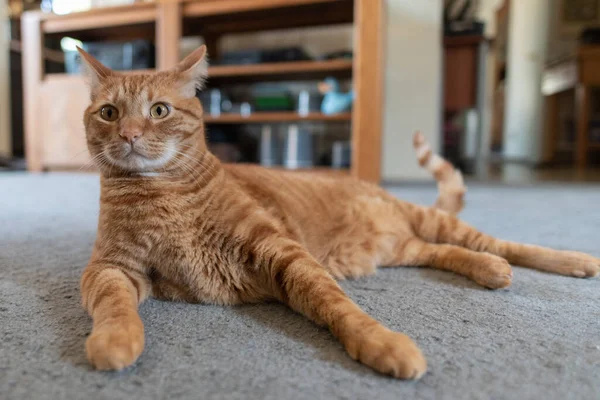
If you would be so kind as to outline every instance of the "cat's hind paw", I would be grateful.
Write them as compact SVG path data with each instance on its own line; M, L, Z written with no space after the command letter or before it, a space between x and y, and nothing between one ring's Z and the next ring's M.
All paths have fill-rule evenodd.
M596 277L600 275L600 260L590 256L583 254L580 261L575 263L571 268L572 269L571 274L572 276L580 278L592 278Z

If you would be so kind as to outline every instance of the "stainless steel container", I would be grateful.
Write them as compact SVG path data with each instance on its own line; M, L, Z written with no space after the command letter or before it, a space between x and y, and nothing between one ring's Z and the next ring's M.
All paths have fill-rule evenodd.
M272 125L263 125L261 129L260 140L260 161L261 165L266 166L271 166L280 165L280 143L278 136L274 130Z
M333 143L332 152L332 168L349 168L351 161L351 141L337 141Z
M287 168L291 169L308 168L313 166L313 156L314 152L313 145L313 138L311 132L306 130L300 130L298 126L294 124L289 126L284 138L283 155L283 165Z

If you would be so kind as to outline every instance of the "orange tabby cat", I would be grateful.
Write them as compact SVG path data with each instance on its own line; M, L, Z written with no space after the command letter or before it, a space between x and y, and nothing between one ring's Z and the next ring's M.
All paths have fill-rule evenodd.
M426 362L419 348L405 335L391 331L365 313L345 295L335 279L373 274L377 266L429 266L461 274L488 288L504 288L512 283L511 263L576 277L590 277L600 274L600 260L588 255L502 241L479 232L451 215L461 209L464 189L460 175L429 149L419 134L414 139L421 163L439 178L441 194L437 207L429 208L400 201L377 186L349 178L309 173L282 172L253 166L223 165L206 149L203 124L203 110L195 95L207 73L203 46L170 71L132 75L113 72L81 50L91 76L91 103L84 115L88 147L101 172L101 203L97 240L81 282L83 304L93 318L93 330L86 343L88 359L97 369L121 369L134 363L144 348L144 327L136 309L149 296L171 300L229 305L277 300L328 329L340 340L351 357L381 372L405 379L417 379L426 372Z

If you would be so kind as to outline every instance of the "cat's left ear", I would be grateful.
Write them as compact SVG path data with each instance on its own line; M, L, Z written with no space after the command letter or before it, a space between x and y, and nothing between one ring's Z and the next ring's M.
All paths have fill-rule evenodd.
M196 90L201 90L208 74L208 64L206 54L206 46L202 45L190 54L175 67L175 72L179 75L182 86L181 88L183 97L194 97L196 94Z

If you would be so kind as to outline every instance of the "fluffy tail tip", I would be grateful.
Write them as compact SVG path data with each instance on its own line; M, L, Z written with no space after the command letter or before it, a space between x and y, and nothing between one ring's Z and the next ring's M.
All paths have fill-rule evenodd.
M426 141L425 137L420 131L416 131L413 136L413 144L416 148L417 147L421 145Z

